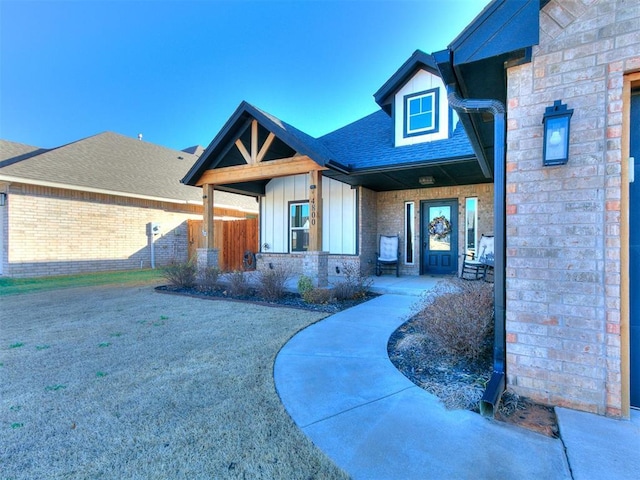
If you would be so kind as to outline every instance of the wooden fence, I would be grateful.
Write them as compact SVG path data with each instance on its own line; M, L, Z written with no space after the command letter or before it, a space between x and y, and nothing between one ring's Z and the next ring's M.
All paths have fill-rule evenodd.
M242 270L245 251L257 252L259 246L258 219L254 219L228 220L214 220L214 247L219 250L219 267L224 271ZM188 220L188 249L189 258L196 258L197 248L206 248L206 239L202 234L202 220Z

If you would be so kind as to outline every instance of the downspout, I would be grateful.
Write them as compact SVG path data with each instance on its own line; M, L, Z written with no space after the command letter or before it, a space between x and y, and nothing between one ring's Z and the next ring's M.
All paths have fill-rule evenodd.
M475 113L490 112L494 118L494 223L495 227L494 238L495 259L494 272L494 336L493 359L493 372L480 403L480 413L484 416L494 416L505 387L506 368L505 319L506 290L505 285L505 243L506 238L505 229L506 208L505 203L505 187L506 183L505 170L505 108L503 103L494 99L463 99L456 92L454 87L447 85L448 99L449 105L459 113Z

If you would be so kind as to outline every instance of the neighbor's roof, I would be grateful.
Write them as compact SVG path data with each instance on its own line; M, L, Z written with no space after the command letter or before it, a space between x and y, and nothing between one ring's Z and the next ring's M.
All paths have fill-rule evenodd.
M3 140L0 140L0 165L9 164L9 162L14 163L46 151L48 150L20 143Z
M130 197L182 203L202 204L202 189L182 185L179 181L199 157L186 152L174 150L114 133L106 132L49 150L43 150L0 139L1 160L0 165L0 181L17 182ZM255 211L255 199L239 197L221 192L216 197L216 205L225 205Z

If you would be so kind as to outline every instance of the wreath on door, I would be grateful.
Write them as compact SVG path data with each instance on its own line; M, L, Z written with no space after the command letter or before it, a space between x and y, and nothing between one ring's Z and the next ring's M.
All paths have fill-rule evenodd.
M438 240L442 239L449 235L451 231L451 224L444 215L436 217L429 223L429 234L434 237Z

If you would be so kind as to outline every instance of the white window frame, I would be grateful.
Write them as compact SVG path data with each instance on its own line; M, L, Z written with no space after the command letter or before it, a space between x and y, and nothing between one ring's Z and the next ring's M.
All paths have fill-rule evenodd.
M465 253L475 253L478 242L478 208L479 202L477 197L467 197L465 200L465 245L464 243ZM469 232L470 222L473 222L473 248L469 247L470 243ZM473 215L470 215L470 204L475 202L475 207L473 210Z
M415 265L415 202L409 201L404 203L404 216L405 224L404 233L405 231L404 240L404 261L405 265Z
M307 239L309 236L310 215L309 205L309 201L291 201L288 205L289 231L289 252L294 253L306 251L309 249L307 244L307 249L299 250L293 250L293 244L292 240L294 231L298 231L307 232ZM308 215L306 224L300 227L292 225L292 208L299 206L306 206Z
M436 133L439 131L439 89L437 88L428 90L404 96L404 137L408 137L427 134ZM432 98L430 111L420 111L419 113L412 115L410 106L412 102L426 98L427 96ZM431 116L431 125L427 127L412 129L411 126L411 118L417 115L423 115L430 112Z

